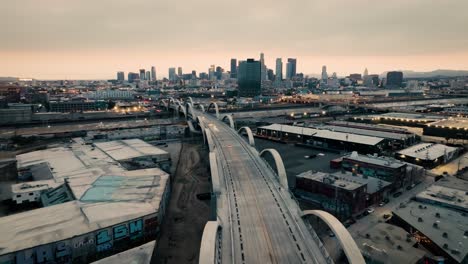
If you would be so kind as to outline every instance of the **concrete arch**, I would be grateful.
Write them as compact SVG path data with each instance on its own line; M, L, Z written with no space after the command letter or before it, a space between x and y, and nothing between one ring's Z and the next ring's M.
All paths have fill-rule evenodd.
M206 112L209 112L212 106L215 108L216 115L217 116L215 117L219 119L219 108L216 102L212 102L214 103L210 103Z
M204 105L200 104L199 105L199 106L202 112L205 112L205 109Z
M290 186L284 165L284 164L280 155L278 151L270 148L271 149L265 149L260 152L260 157L263 157L266 153L270 153L274 159L277 170L277 174L279 178L280 184L285 188L289 188Z
M245 127L241 127L238 131L239 134L243 132L244 131L246 132L248 137L249 143L252 147L255 147L255 143L253 134L251 129L249 128L251 127L243 126Z
M314 215L316 216L326 223L336 236L350 264L365 264L365 261L356 243L348 231L339 220L329 213L324 211L318 210L307 210L303 212L303 217L310 215Z
M214 150L215 147L214 144L211 132L209 129L205 129L205 133L210 152Z
M216 221L208 221L205 226L203 233L200 247L199 262L201 264L212 263L216 263L217 255L216 243L218 238L218 233L222 228L218 220Z
M197 118L194 111L193 106L193 104L191 103L186 103L186 105L185 110L187 114L190 113L192 117L193 120L196 120Z
M230 127L234 129L235 129L235 124L233 118L231 114L227 114L229 115L224 115L222 118L223 123L227 117L228 121L229 120Z
M187 113L185 108L180 104L180 101L179 104L178 104L176 109L178 110L176 111L180 113L181 112L183 113L185 117L187 117Z
M190 104L194 105L193 99L190 97L187 98L187 99L189 103L192 103Z

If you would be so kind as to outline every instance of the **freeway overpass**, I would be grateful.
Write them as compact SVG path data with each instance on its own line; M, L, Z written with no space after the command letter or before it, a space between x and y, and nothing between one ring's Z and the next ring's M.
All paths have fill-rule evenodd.
M210 163L213 189L212 197L216 210L216 218L206 224L201 245L199 263L333 263L322 243L309 223L306 219L308 215L314 215L327 223L336 235L350 263L365 263L363 258L356 244L342 224L331 215L322 211L301 211L288 188L288 182L283 164L279 153L272 149L265 150L260 153L254 148L253 136L249 128L243 128L239 131L246 131L250 142L245 141L236 130L232 117L220 116L216 105L210 105L207 110L215 108L215 116L205 112L203 107L197 111L190 100L184 104L173 99L173 103L167 101L167 107L179 111L187 117L189 126L195 133L198 127L210 149ZM272 154L276 164L276 172L267 164L261 156ZM221 122L228 119L230 125Z

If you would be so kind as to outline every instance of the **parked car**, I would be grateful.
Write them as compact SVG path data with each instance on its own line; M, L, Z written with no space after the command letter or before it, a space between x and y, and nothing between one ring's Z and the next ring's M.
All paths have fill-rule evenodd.
M370 207L366 210L369 214L374 212L376 210L372 207Z
M391 214L384 214L383 217L385 219L387 219L391 217Z
M395 198L396 198L402 195L402 192L400 191L393 194L394 199Z

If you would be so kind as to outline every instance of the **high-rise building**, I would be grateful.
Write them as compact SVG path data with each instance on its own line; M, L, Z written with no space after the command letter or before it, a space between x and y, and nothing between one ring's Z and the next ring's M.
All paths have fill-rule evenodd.
M169 80L171 81L175 81L177 80L176 75L176 68L172 67L170 68L169 69Z
M367 77L368 75L368 70L366 67L363 74L363 78Z
M394 87L394 88L398 87L402 87L403 77L403 73L400 71L392 71L387 73L386 86L387 87Z
M281 82L283 78L283 65L282 60L281 58L277 58L276 61L276 80L277 82Z
M215 72L215 65L211 65L209 69L209 74L208 72L209 76L208 75L210 81L211 79L212 81L216 79Z
M265 80L267 80L267 69L265 64L264 53L260 53L261 72L261 74L262 78L261 76L262 81Z
M261 62L253 59L247 59L247 61L242 61L239 63L238 76L238 92L239 96L244 97L252 97L256 96L261 95Z
M293 58L288 58L288 60L286 68L286 78L289 79L290 79L296 75L296 71L297 59Z
M181 77L182 77L183 74L182 67L178 67L177 72L178 76Z
M217 80L221 80L223 72L224 72L224 69L222 67L218 66L216 68L215 75Z
M145 76L146 72L145 69L141 69L139 70L140 74L140 80L145 80Z
M117 71L117 81L122 82L125 80L125 73L123 71L119 71L118 73Z
M335 72L332 73L332 78L335 79L337 79L337 73Z
M146 80L148 81L151 80L151 72L150 71L146 71L145 81Z
M327 68L325 64L323 67L322 65L322 71L321 78L322 76L322 81L326 81L328 79Z
M156 74L156 70L155 66L152 66L151 69L151 79L152 81L156 81L157 79Z
M231 59L230 68L230 78L235 78L233 79L237 78L237 60L234 58Z
M138 73L130 72L128 74L128 82L133 83L133 82L138 80L140 79L140 75Z
M192 70L192 79L196 79L197 78L197 74L195 70Z
M267 74L268 80L273 81L274 81L274 71L272 69L268 69L267 72Z

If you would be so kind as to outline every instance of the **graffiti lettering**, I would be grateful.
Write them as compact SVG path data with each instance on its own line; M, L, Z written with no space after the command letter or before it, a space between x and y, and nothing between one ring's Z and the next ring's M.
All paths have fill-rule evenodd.
M96 241L98 245L105 243L111 240L111 237L108 231L109 230L102 230L98 232L97 235Z
M122 224L124 225L120 225L113 228L114 236L114 238L115 240L126 237L128 234L128 232L126 224Z

